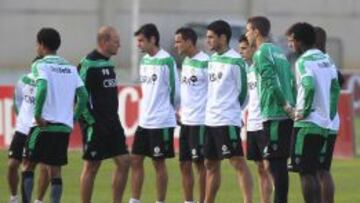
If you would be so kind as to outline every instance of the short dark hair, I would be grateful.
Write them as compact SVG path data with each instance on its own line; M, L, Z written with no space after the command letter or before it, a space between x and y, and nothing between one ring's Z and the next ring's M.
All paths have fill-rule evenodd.
M135 36L137 36L141 34L144 35L145 38L149 40L153 37L155 38L155 45L158 46L159 46L159 42L160 38L159 32L155 24L149 23L150 24L146 24L140 27L140 29L135 32L134 35Z
M314 27L308 23L304 22L299 22L294 24L287 30L286 34L287 36L291 36L292 35L295 40L301 42L301 44L308 46L314 46L316 38L315 31Z
M248 40L245 34L244 34L240 35L240 36L238 40L239 43L243 42L247 42L245 43L249 44Z
M316 26L314 28L316 37L315 44L316 48L320 49L321 51L325 53L326 51L326 44L327 36L326 32L322 27Z
M180 34L184 40L190 40L194 46L195 44L196 46L197 38L198 38L196 32L191 28L185 27L181 27L183 28L179 28L175 33L176 34Z
M230 40L232 35L231 27L230 26L226 21L222 20L218 20L211 23L207 26L207 30L213 31L216 35L220 37L221 35L225 35L226 37L227 42L229 43Z
M253 29L257 29L263 37L267 37L269 34L271 26L271 24L268 18L263 16L254 16L249 18L248 17L247 23L250 24Z
M37 34L37 42L42 45L46 47L48 49L52 51L57 51L60 46L61 42L61 38L59 32L53 28L42 28Z

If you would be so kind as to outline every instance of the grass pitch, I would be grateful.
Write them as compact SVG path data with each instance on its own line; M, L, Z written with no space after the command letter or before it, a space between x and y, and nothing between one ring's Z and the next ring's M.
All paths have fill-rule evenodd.
M360 176L359 174L360 162L359 158L344 160L334 160L332 170L336 186L335 202L342 203L356 203L360 202ZM81 151L71 151L69 154L69 164L63 170L63 180L64 186L62 202L67 203L80 203L79 180L82 167ZM238 203L242 202L242 196L235 178L235 173L228 161L224 161L222 165L222 182L220 190L217 197L217 202L222 203ZM111 203L111 180L114 167L112 160L108 160L103 162L98 174L93 195L93 203ZM183 202L181 184L181 178L177 158L168 161L169 179L167 198L167 203L179 203ZM146 175L143 189L142 200L143 203L155 203L155 178L154 171L151 162L148 158L145 163L145 170ZM6 180L7 155L6 151L0 151L0 172L1 176L0 183L0 203L7 203L9 196L9 192ZM291 173L290 178L289 202L294 203L303 203L298 175ZM248 161L254 180L254 203L259 202L258 184L255 165ZM126 188L124 202L127 202L130 197L130 181ZM50 202L47 196L44 202ZM195 197L197 197L197 191L195 191Z

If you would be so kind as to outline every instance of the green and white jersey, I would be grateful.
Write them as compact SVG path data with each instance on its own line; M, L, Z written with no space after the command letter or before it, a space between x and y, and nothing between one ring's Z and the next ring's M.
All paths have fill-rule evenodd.
M249 97L248 98L247 108L248 112L247 123L247 131L258 131L263 129L263 121L261 115L260 105L260 101L258 91L258 87L257 89L258 84L256 76L255 69L253 65L251 65L247 70L248 93Z
M337 107L336 105L336 112L335 116L331 122L330 126L330 130L333 132L337 132L336 133L339 131L340 125L340 120ZM335 67L337 69L335 64L333 60L331 58L326 52L325 55L329 60Z
M16 131L20 132L23 134L28 135L30 131L31 128L35 125L34 122L34 115L33 110L34 112L35 94L35 80L34 76L30 73L28 74L23 76L19 81L16 86L15 97L17 101L15 101L16 105L17 105L18 113L16 120Z
M167 52L161 49L153 56L147 54L140 60L140 77L142 94L142 98L140 104L140 113L139 126L152 129L157 128L161 128L176 127L176 119L175 112L180 102L180 88L175 60Z
M295 122L295 127L312 127L324 129L329 129L331 126L331 122L337 111L337 105L340 89L337 77L337 71L335 67L328 57L323 54L319 49L310 49L301 55L295 64L296 70L296 77L298 94L297 95L296 112L301 113L305 119Z
M78 73L77 68L61 57L54 55L49 55L33 63L32 67L32 71L35 77L37 83L41 83L45 85L45 88L37 89L38 94L42 89L47 90L43 96L36 96L35 107L35 118L40 111L40 116L47 121L54 123L59 123L64 124L71 128L73 127L74 117L74 108L75 96L77 88L83 87L84 85ZM39 100L43 101L43 105L37 106L36 103L41 103Z
M18 115L19 111L23 101L23 89L25 85L25 83L21 80L27 75L23 75L17 82L17 83L14 88L13 105L13 107L15 111L16 115Z
M205 111L207 99L208 77L208 66L209 56L201 51L191 58L187 57L184 60L182 64L181 81L181 105L180 109L181 117L181 123L188 125L204 125L205 121Z
M280 48L276 46L271 43L263 43L254 54L253 61L259 85L258 84L260 99L260 103L261 115L264 120L280 120L289 118L287 114L283 109L283 107L287 102L291 105L295 105L295 81L293 73L291 71L291 67L286 57Z
M245 102L247 95L247 83L246 70L247 64L235 50L231 49L220 55L218 53L214 53L210 58L208 68L209 79L208 80L208 99L206 109L205 124L209 126L242 126L241 117L242 114L241 109Z

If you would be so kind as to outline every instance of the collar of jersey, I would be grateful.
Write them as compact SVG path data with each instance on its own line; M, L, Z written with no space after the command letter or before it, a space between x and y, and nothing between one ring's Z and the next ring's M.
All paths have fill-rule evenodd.
M228 55L228 53L233 49L229 47L229 49L221 54L220 54L217 52L213 53L216 55L214 56L219 56L220 57Z
M303 57L309 56L315 54L323 54L321 51L315 48L311 48L313 49L310 49L303 53L302 56Z
M163 55L164 51L162 48L159 48L158 52L153 56L151 56L148 54L147 53L145 57L148 58L159 58Z
M43 58L44 59L57 58L59 58L59 56L57 55L48 55Z

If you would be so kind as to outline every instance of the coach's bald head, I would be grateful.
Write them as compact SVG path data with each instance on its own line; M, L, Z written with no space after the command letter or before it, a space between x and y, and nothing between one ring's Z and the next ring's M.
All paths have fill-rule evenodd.
M98 50L100 53L107 57L111 57L112 55L116 55L118 50L120 46L120 39L118 34L115 28L110 26L104 26L100 27L97 34L97 38Z

